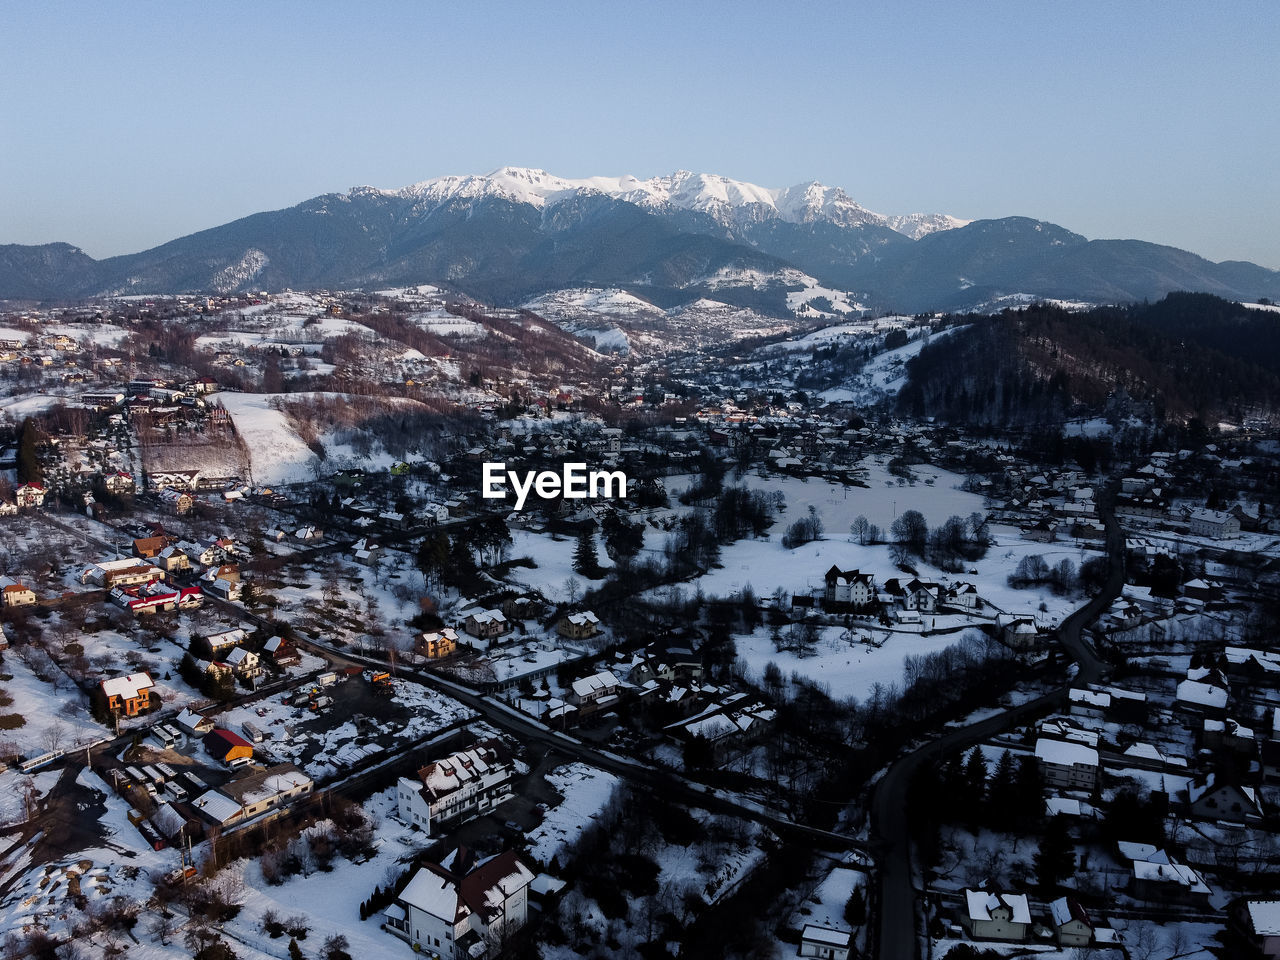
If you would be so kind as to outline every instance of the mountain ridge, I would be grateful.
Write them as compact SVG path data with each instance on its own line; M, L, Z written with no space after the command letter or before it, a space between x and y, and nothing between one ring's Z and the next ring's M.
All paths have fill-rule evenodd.
M1190 252L1137 240L1091 240L1057 225L1022 216L964 222L940 213L891 217L868 211L841 189L811 183L778 190L687 170L645 181L633 177L566 179L526 168L505 167L483 176L437 178L394 190L363 187L314 197L288 208L254 214L132 254L95 260L70 244L0 246L0 299L62 300L106 295L322 288L344 289L428 282L493 303L514 306L557 288L591 286L651 291L665 302L691 301L705 295L786 317L789 271L798 271L872 309L914 312L973 309L982 303L1049 298L1111 303L1156 299L1175 290L1194 290L1243 300L1280 297L1280 272L1241 261L1213 263ZM705 282L724 273L767 277L734 291Z

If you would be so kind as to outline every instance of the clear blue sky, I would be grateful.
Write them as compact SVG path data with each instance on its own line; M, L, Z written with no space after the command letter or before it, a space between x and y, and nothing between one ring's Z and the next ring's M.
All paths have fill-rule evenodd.
M1181 246L1215 259L1248 259L1280 269L1280 8L1273 2L952 2L863 4L848 2L459 2L61 2L0 4L0 243L68 240L97 257L138 250L234 218L362 184L395 187L449 173L482 173L503 165L541 167L563 176L663 174L683 167L779 187L819 178L881 213L940 211L971 219L1023 214L1058 223L1090 237L1134 237Z

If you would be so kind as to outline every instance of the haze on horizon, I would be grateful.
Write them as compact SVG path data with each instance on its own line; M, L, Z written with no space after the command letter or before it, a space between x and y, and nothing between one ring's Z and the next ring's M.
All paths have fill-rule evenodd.
M626 12L583 2L528 4L482 2L447 8L398 0L354 6L334 2L232 3L203 8L148 2L114 6L73 0L54 5L9 4L0 9L0 34L9 40L1 65L0 243L70 242L97 258L136 251L247 215L364 183L391 189L445 174L484 173L507 164L542 168L564 177L631 174L645 178L684 168L781 188L812 179L840 187L871 210L888 214L942 211L967 220L1025 214L1092 237L1135 238L1182 247L1214 260L1241 259L1280 269L1280 133L1270 121L1280 83L1280 20L1269 3L991 3L976 7L903 2L891 9L821 0L793 9L760 2L653 3Z

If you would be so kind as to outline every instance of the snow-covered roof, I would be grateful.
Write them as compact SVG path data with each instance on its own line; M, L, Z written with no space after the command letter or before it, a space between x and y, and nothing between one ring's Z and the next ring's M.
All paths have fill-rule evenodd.
M1137 861L1144 861L1167 864L1169 861L1167 855L1163 850L1151 844L1128 841L1117 841L1117 847L1121 855L1126 859Z
M1231 514L1223 512L1211 510L1206 508L1199 508L1191 511L1189 515L1190 519L1205 522L1222 524L1230 520L1234 519Z
M598 692L616 689L619 681L610 671L600 671L593 675L573 681L572 688L574 693L579 697L588 697Z
M126 700L136 698L143 691L154 687L154 683L146 672L141 672L122 677L112 678L102 681L101 686L104 694L109 697L116 696Z
M456 922L458 911L458 895L456 885L446 877L427 869L421 869L414 876L399 896L399 901L452 925Z
M192 806L209 818L221 825L241 815L242 807L235 801L216 790L209 790L192 801Z
M1111 696L1104 692L1075 688L1069 690L1069 699L1072 704L1078 704L1104 709L1110 708Z
M188 708L184 708L180 714L176 717L176 723L185 728L194 732L201 726L213 722Z
M489 742L479 743L468 749L456 752L419 770L419 777L425 790L437 799L456 791L460 786L477 778L492 774L504 774L511 768Z
M1099 762L1099 755L1096 749L1082 744L1042 738L1036 740L1035 755L1038 760L1064 766L1082 765L1097 767Z
M1055 926L1062 926L1076 919L1092 929L1093 924L1081 905L1073 898L1065 896L1051 902L1049 906L1051 916Z
M1134 879L1173 884L1186 888L1192 892L1209 895L1212 891L1195 870L1185 864L1171 863L1157 863L1146 861L1133 861Z
M1219 709L1225 709L1227 702L1227 691L1223 688L1196 680L1187 679L1178 684L1176 695L1178 701L1191 704Z
M1031 923L1031 918L1026 895L997 894L982 890L973 890L965 889L969 919L975 921L991 921L991 911L1005 905L1012 911L1011 921L1015 923Z
M1247 900L1245 903L1255 935L1268 937L1275 936L1280 936L1280 900Z
M806 941L845 949L849 948L851 935L848 931L843 931L815 925L806 925L802 932L802 941Z
M299 788L304 788L312 783L311 778L295 765L290 763L284 763L226 784L223 788L228 794L247 807Z
M1082 812L1081 802L1077 799L1060 797L1047 797L1046 802L1046 813L1050 816L1062 815L1071 816L1080 816Z
M225 658L225 662L234 667L246 662L251 663L257 660L257 655L247 649L240 647L236 647L227 654Z
M155 810L150 819L152 823L163 836L171 839L183 830L186 825L186 819L174 809L172 805L166 802L157 803Z

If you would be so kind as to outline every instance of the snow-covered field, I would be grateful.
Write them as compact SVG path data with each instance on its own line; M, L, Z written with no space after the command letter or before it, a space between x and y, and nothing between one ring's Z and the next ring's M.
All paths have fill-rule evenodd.
M607 804L619 782L618 777L579 762L573 762L550 772L545 778L563 798L563 802L548 811L542 824L527 835L531 856L545 865L566 848L573 845L590 822Z
M0 401L0 409L5 417L16 422L20 421L26 417L41 414L61 403L75 404L71 398L51 395L28 395L13 399Z
M251 479L254 484L263 485L305 482L315 479L318 473L331 473L347 467L360 467L366 469L387 469L398 459L378 447L368 456L359 456L349 444L339 444L328 434L319 437L327 452L323 461L298 434L286 413L275 408L274 402L281 399L304 403L312 399L333 399L348 396L343 394L322 392L299 392L284 394L219 393L211 395L211 401L220 401L228 411L249 454ZM401 398L383 398L379 402L388 408L396 404L412 405L414 401Z
M285 414L270 405L276 394L216 393L210 399L223 403L228 411L250 454L252 481L257 484L271 484L301 482L314 479L320 463L319 459L294 431Z
M508 580L538 591L551 602L563 602L568 600L566 584L571 577L578 582L578 595L591 586L592 581L588 581L574 570L573 559L577 544L575 539L564 537L554 538L550 535L521 530L511 530L513 542L510 552L512 558L528 557L534 561L536 568L517 566L512 568ZM613 565L604 549L601 538L596 537L597 558L602 568L607 569Z
M33 798L44 797L62 775L61 769L49 769L25 775L12 768L0 769L0 827L24 822L27 815L27 798L29 790Z
M719 564L695 582L707 596L733 596L749 583L757 596L769 596L779 586L787 593L820 589L825 572L833 565L873 573L879 585L889 578L905 576L891 560L888 544L861 546L848 531L854 519L861 515L880 527L885 539L894 518L907 510L919 510L932 528L954 515L965 519L975 512L986 514L982 496L958 489L963 478L937 467L913 467L915 482L901 481L887 472L885 457L863 460L867 487L849 487L819 479L747 474L740 482L754 490L783 493L787 507L764 538L739 540L721 548ZM1009 587L1006 581L1024 555L1038 554L1051 566L1067 558L1077 567L1092 554L1070 543L1046 544L1023 540L1017 528L997 526L992 528L993 543L986 557L968 565L965 574L946 574L916 558L912 561L921 578L944 583L967 581L975 584L981 597L1002 612L1035 616L1041 623L1056 623L1078 604L1074 598L1056 596L1047 587L1023 590ZM789 523L807 514L812 506L824 524L824 538L789 550L780 543ZM650 529L646 536L646 550L661 551L671 535ZM667 487L677 495L693 478L671 478Z
M902 685L904 660L909 656L927 655L949 647L963 639L960 633L925 636L907 633L886 634L878 631L873 634L878 642L884 641L881 647L843 640L844 627L822 628L813 656L801 657L792 651L776 651L767 627L748 635L735 635L736 652L753 678L760 679L768 662L776 663L785 678L797 674L827 687L833 697L866 699L877 684L884 688Z

